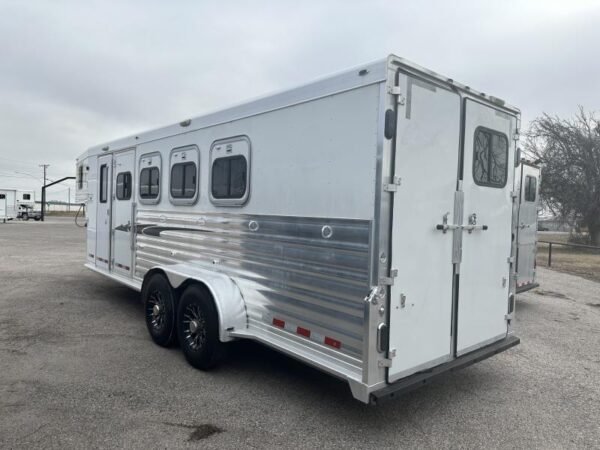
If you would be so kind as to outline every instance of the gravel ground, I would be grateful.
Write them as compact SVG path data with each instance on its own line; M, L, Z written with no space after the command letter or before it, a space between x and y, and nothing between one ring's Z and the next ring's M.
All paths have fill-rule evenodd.
M51 219L44 223L17 223L0 225L0 448L179 447L224 448L256 447L263 448L369 447L572 448L600 447L600 284L566 274L539 269L541 288L517 297L517 329L522 345L393 401L374 407L353 400L346 384L250 341L233 344L227 363L214 372L203 373L188 366L178 348L164 349L153 344L146 332L142 308L135 293L83 268L85 231L74 226L71 219Z

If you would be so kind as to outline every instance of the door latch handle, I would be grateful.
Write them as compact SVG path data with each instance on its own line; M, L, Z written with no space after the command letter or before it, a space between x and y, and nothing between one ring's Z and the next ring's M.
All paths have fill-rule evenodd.
M450 224L448 224L448 217L450 213L451 212L446 212L443 216L442 224L437 224L436 226L436 230L440 230L441 231L445 234L448 230L453 230L461 228L459 227L461 226Z
M466 230L471 234L473 230L475 230L479 229L483 231L487 230L489 226L485 225L477 225L477 217L476 213L471 213L473 214L469 215L468 221L468 225L462 227Z

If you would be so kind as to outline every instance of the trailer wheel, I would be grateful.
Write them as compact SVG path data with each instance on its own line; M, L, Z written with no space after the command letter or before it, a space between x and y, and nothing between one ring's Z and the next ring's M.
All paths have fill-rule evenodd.
M145 283L142 292L142 299L144 304L145 318L148 331L153 341L160 346L167 347L173 344L176 337L175 328L176 311L175 302L175 294L168 281L164 275L158 273L151 275L149 280Z
M23 213L21 217L23 219L21 220L27 221L29 220L29 216L28 213Z
M187 361L193 366L202 370L207 370L217 365L224 355L224 345L219 338L218 314L212 299L206 290L196 285L190 285L184 292L181 297L178 308L177 329L180 344Z

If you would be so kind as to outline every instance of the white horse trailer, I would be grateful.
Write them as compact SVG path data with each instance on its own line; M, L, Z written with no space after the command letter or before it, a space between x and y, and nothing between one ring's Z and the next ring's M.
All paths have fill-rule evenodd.
M17 216L17 189L0 189L0 221L4 222L15 219Z
M87 267L141 292L148 330L156 343L167 346L177 337L189 363L204 370L216 364L226 342L237 339L254 339L348 381L355 399L372 403L425 383L443 373L479 361L519 344L513 333L517 210L519 201L515 188L515 162L520 116L519 109L393 55L385 59L284 92L89 149L77 160L78 197L87 201Z
M517 239L518 244L517 251L517 293L521 293L539 286L536 280L537 231L537 226L539 199L539 187L541 179L541 171L539 167L530 162L522 160L520 166L517 191L518 191L520 200L517 224L518 222Z

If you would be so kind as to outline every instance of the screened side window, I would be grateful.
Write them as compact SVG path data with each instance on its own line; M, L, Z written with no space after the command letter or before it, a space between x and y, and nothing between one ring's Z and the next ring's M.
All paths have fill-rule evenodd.
M130 172L122 172L117 175L116 184L116 198L119 200L127 200L131 199L132 189L132 176Z
M243 197L246 191L247 181L247 161L244 156L238 155L236 156L225 157L215 159L212 166L212 177L211 175L212 184L211 188L212 192L212 196L216 199L238 199Z
M196 164L192 162L188 162L184 163L178 163L173 165L171 169L170 191L173 198L192 198L196 195L197 179L197 171Z
M158 167L143 168L140 173L140 197L144 199L154 199L158 197L159 193L159 188L160 180L159 171Z
M31 200L31 194L23 194L23 200Z
M0 194L0 200L2 200L6 199L6 194Z
M100 203L106 203L108 196L108 166L105 164L100 166L100 181L99 185L100 193L99 198Z
M485 128L476 128L474 139L473 172L473 176L475 183L479 185L500 188L506 186L508 171L508 141L505 135Z
M78 189L80 189L80 191L83 187L83 165L79 165L78 168L77 177Z
M525 194L524 192L525 201L529 202L533 202L536 200L537 178L533 176L526 176L525 185Z

